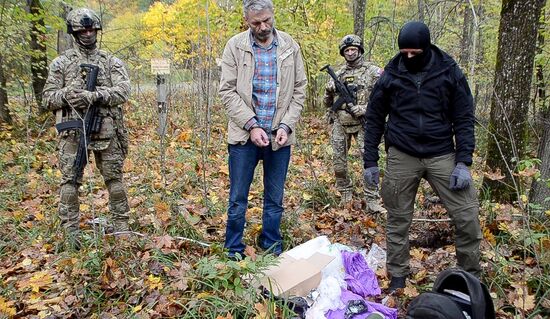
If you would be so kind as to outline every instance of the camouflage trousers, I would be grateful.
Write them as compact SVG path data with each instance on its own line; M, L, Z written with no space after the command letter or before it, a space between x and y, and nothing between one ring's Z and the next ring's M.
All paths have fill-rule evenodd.
M472 184L467 189L454 191L449 188L449 180L455 165L455 153L425 159L413 157L398 150L394 147L390 147L387 154L386 169L381 188L381 194L387 213L386 235L387 239L387 270L394 277L406 276L410 273L409 230L413 217L415 197L422 178L426 179L440 198L450 217L455 230L455 243L458 266L476 276L480 276L480 244L482 236L479 218L479 205L475 188Z
M109 206L113 221L116 230L126 230L124 229L117 229L117 225L123 228L127 226L129 207L125 188L123 182L123 162L126 156L127 150L127 146L125 137L120 138L116 135L108 140L104 141L104 149L98 150L89 150L89 152L94 154L95 162L106 184L109 195ZM60 186L60 198L58 214L64 228L69 232L78 231L80 218L78 189L82 182L81 177L77 181L77 185L73 185L72 181L75 174L73 168L76 155L78 149L80 133L73 131L61 132L58 148L59 167L61 171L62 175Z
M331 138L331 143L333 150L333 166L336 182L336 186L341 195L347 194L351 195L353 191L353 183L348 172L348 156L352 140L354 138L362 156L364 149L364 132L361 125L343 126L337 120L333 124ZM365 195L368 202L377 202L379 197L377 189L364 184L363 184ZM362 172L360 174L362 177Z

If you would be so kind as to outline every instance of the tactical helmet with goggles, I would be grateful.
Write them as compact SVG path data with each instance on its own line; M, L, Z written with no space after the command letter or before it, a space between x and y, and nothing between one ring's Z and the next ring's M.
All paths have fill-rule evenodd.
M86 8L79 8L71 11L67 16L66 22L67 24L67 33L74 35L77 32L88 29L102 30L101 21L99 17L93 10Z
M363 42L361 38L359 36L352 34L343 37L340 43L339 47L339 51L341 56L344 56L344 51L347 47L354 46L358 48L361 54L365 53L364 52Z

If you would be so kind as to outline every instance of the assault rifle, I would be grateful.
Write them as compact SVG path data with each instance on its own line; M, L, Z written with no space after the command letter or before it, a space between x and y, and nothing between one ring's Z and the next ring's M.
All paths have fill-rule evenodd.
M331 112L337 112L337 110L341 108L341 106L345 104L344 110L350 114L355 117L355 116L349 109L348 104L356 105L356 96L357 86L348 84L339 80L337 76L329 64L327 64L319 70L322 71L326 71L330 75L334 82L336 90L339 96L337 100L332 104L331 108ZM356 117L362 125L366 122L365 116L363 114L362 116Z
M88 160L88 153L87 148L91 141L91 135L94 134L99 133L101 129L102 119L99 115L99 107L98 103L93 103L88 107L83 120L77 119L56 124L56 127L59 133L66 130L81 130L78 148L73 167L74 172L72 181L72 185L76 185L79 179L83 176L83 172ZM85 90L93 92L96 91L96 86L99 70L99 66L90 64L80 64L80 67L85 75Z

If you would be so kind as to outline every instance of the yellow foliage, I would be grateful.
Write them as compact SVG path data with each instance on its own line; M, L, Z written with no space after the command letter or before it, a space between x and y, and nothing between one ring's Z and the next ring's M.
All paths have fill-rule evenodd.
M495 245L496 243L496 239L495 237L490 230L491 229L485 228L484 227L483 234L484 237L490 244Z
M47 288L53 281L51 274L46 271L41 271L34 274L30 279L24 280L18 283L19 290L25 290L30 288L32 292L38 293L41 288Z
M165 57L168 53L175 62L181 62L199 55L205 56L213 53L211 47L220 47L224 40L223 24L213 23L222 15L222 11L217 5L215 1L209 0L176 0L172 5L161 2L155 2L141 20L144 25L142 36L153 44L148 46L148 50L151 57Z
M14 305L14 301L7 301L2 297L0 297L0 315L13 316L16 314L16 308L12 305Z
M160 277L157 277L152 274L150 274L147 279L147 284L150 290L159 289L159 290L163 288L163 284Z
M208 292L202 292L198 294L196 298L199 299L204 299L209 297L212 295Z

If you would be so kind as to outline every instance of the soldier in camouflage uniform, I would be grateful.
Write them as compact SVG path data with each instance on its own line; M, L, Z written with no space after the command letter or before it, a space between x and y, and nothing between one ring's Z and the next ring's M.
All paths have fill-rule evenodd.
M346 60L345 65L335 73L342 82L356 88L356 103L351 105L344 105L335 112L329 111L329 116L332 126L331 142L333 149L333 164L336 180L336 185L341 195L341 204L345 205L352 200L353 184L348 174L348 167L347 160L352 138L354 138L362 155L364 142L364 131L359 118L365 114L370 93L375 83L383 70L370 62L364 60L364 50L363 43L360 37L356 35L346 35L341 41L339 47L340 53ZM382 208L378 204L378 195L377 188L364 187L368 208L372 212L380 212ZM330 109L338 94L334 82L331 78L326 86L323 100L325 107Z
M100 133L92 135L88 150L93 152L96 164L102 175L109 194L109 207L113 217L114 231L128 230L128 217L129 207L125 188L123 182L123 162L128 152L128 133L124 125L122 106L128 99L131 90L128 74L122 61L115 57L97 48L97 34L102 28L99 16L92 10L85 8L72 10L67 17L67 32L75 38L76 48L68 50L52 61L43 93L44 107L56 114L56 124L82 118L92 103L99 105L99 113L102 118L102 123ZM70 241L79 245L79 204L78 189L82 181L79 177L75 186L72 181L75 174L73 167L81 133L80 129L72 129L59 132L58 157L62 178L60 188L59 216L62 224L67 231ZM95 92L85 91L85 79L80 66L84 63L100 66Z

